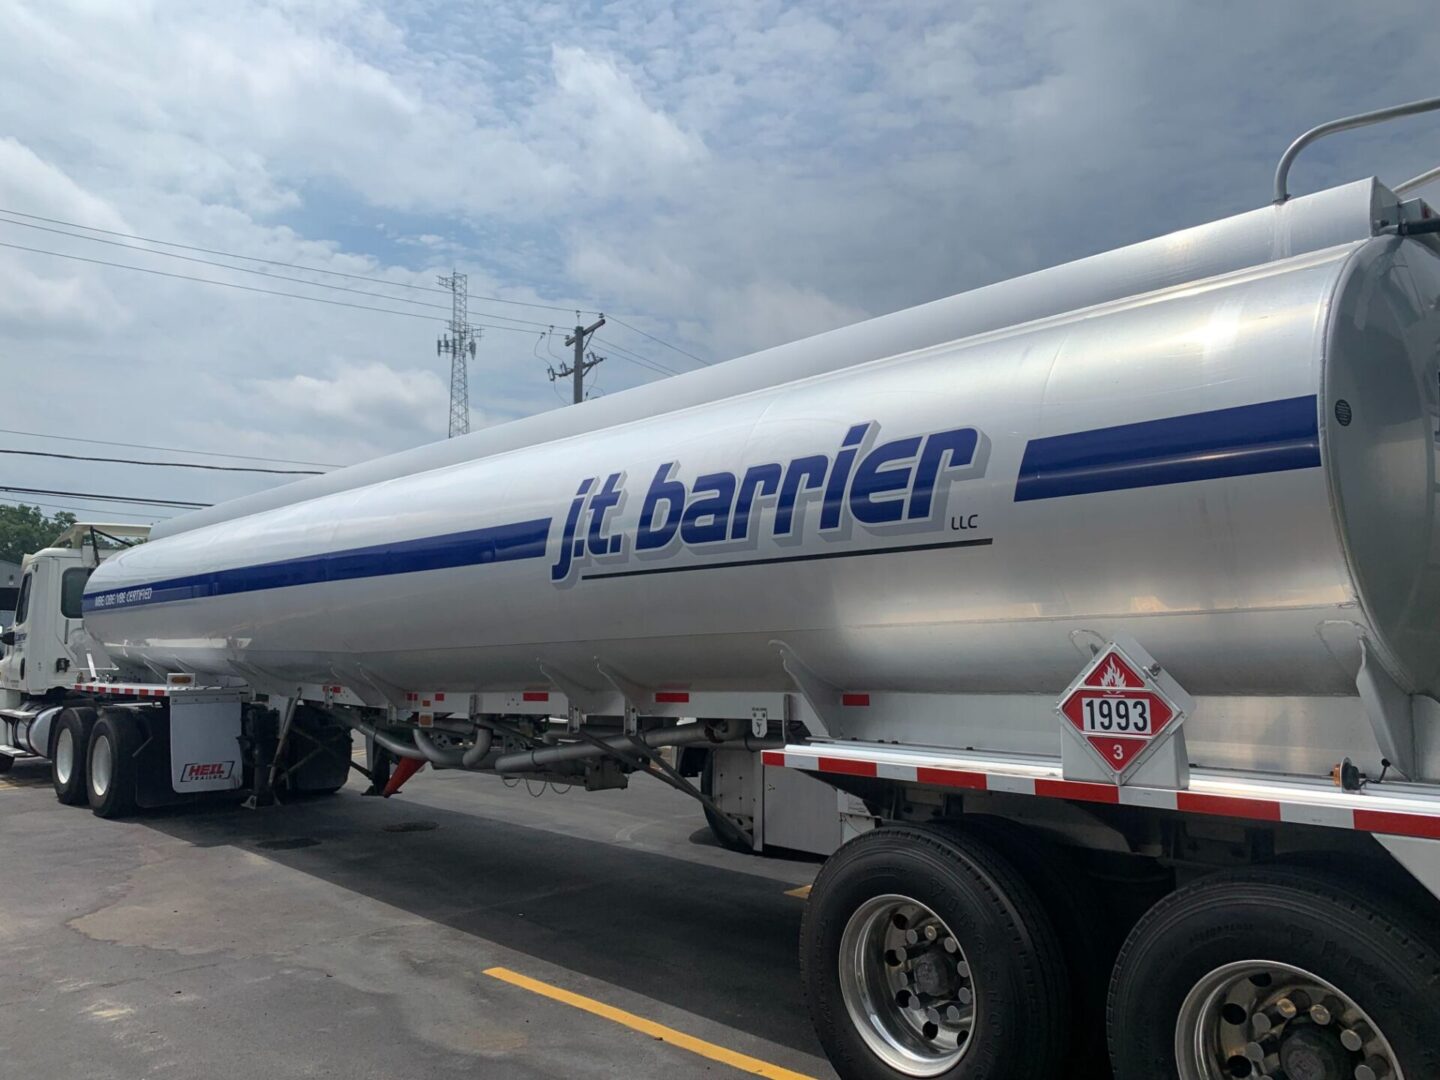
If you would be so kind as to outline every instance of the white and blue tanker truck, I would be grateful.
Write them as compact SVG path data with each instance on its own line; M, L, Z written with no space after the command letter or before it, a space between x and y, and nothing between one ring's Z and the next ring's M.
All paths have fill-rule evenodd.
M802 976L819 1040L845 1080L1050 1078L1367 1080L1440 1078L1440 220L1410 189L1369 179L1290 199L1285 178L1296 151L1324 132L1433 107L1434 101L1323 126L1299 140L1282 162L1273 205L587 403L317 477L165 522L134 547L82 530L29 562L3 668L4 754L49 756L58 797L110 816L177 798L247 795L256 800L343 782L352 730L365 734L375 789L393 792L418 765L618 787L641 771L691 791L737 843L754 837L762 767L807 772L846 794L850 837L818 874L801 933ZM712 764L706 792L658 751L670 745ZM60 638L33 628L65 609Z

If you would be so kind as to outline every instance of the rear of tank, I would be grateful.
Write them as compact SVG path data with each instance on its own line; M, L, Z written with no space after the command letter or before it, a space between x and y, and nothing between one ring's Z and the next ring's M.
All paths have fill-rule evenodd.
M1336 529L1350 576L1351 607L1343 619L1355 640L1362 639L1405 692L1440 698L1440 479L1440 263L1435 242L1388 238L1366 243L1349 261L1329 311L1319 424ZM1334 648L1347 637L1343 626L1321 629Z

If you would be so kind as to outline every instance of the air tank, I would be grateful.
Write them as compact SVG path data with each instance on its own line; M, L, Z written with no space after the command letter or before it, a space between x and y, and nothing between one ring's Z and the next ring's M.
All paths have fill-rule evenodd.
M1142 642L1192 694L1354 694L1354 671L1336 658L1333 627L1359 637L1407 692L1440 693L1440 535L1435 528L1440 260L1422 240L1358 239L680 407L306 499L165 536L106 560L86 588L86 623L117 660L146 668L413 689L503 689L546 684L548 670L594 684L596 659L643 686L789 688L774 642L784 640L816 675L840 687L980 693L1057 692L1076 674L1075 633L1127 634Z

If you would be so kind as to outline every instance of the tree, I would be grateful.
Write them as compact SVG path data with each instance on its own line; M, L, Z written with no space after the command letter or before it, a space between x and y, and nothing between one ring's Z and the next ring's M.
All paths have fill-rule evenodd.
M45 515L39 507L0 505L0 560L19 564L23 557L49 545L77 519L72 513L58 511L53 518Z

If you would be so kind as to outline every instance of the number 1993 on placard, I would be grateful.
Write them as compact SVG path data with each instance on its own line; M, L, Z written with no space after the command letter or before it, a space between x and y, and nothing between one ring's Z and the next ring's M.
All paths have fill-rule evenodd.
M1083 731L1087 732L1118 733L1147 736L1153 734L1150 705L1146 697L1140 696L1131 697L1106 695L1101 697L1085 697L1082 702Z

